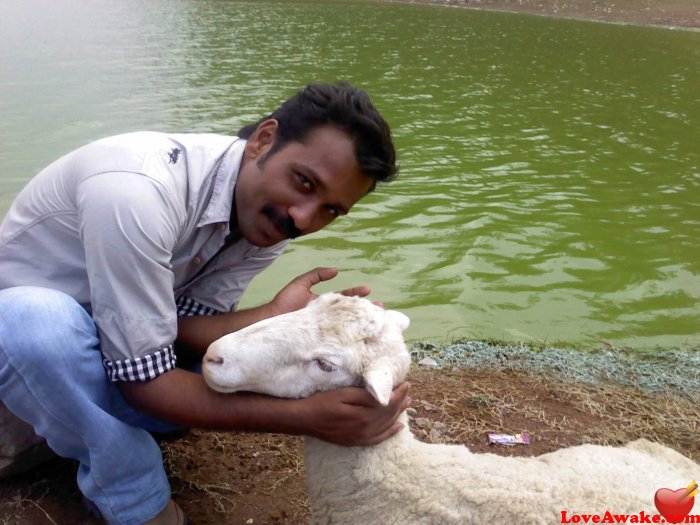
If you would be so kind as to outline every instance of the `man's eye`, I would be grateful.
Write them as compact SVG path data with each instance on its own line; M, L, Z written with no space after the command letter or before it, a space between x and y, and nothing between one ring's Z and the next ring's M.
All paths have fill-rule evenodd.
M297 173L297 177L299 181L304 188L308 190L312 189L312 182L305 175Z

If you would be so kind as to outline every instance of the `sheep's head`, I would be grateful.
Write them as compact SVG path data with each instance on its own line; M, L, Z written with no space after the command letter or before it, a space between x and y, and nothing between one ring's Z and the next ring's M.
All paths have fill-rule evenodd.
M208 386L219 392L251 391L281 397L295 398L306 397L314 392L348 386L363 386L382 404L387 405L394 386L404 379L410 364L410 358L401 333L410 325L408 317L397 311L385 310L366 299L345 296L335 293L325 293L301 310L270 318L220 338L209 346L203 362L203 374Z

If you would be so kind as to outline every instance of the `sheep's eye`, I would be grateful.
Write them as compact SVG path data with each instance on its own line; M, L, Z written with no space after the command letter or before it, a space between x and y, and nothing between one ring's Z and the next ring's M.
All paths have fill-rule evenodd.
M320 359L316 359L315 362L320 369L325 372L333 372L337 370L337 367L331 363L327 361Z

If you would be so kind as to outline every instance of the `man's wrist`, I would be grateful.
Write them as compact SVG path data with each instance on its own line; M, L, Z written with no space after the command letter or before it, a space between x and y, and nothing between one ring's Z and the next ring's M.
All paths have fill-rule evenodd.
M261 311L262 319L266 319L280 315L283 313L274 300L261 306Z
M245 422L238 422L238 426L245 430L257 432L278 433L292 435L302 435L308 430L305 425L306 420L303 400L285 399L255 395L258 399L254 402L246 405L246 409L251 410Z

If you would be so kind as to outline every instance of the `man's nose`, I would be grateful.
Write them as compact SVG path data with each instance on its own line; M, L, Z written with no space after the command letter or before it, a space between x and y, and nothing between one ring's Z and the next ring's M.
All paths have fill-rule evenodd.
M309 203L307 204L303 204L291 206L288 211L289 215L293 221L296 228L304 233L311 228L318 213L317 207L314 205Z

